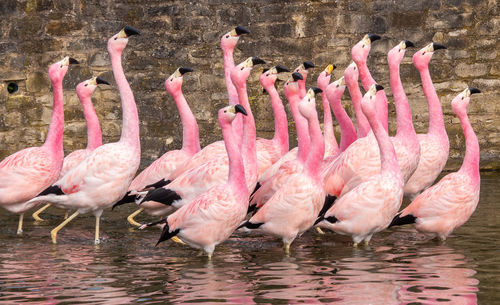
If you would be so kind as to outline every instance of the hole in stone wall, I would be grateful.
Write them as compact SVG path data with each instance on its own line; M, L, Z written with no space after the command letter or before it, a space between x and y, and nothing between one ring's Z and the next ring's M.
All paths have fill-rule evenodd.
M8 83L7 87L7 91L11 94L12 94L18 91L18 89L19 89L17 84L13 82L9 83Z

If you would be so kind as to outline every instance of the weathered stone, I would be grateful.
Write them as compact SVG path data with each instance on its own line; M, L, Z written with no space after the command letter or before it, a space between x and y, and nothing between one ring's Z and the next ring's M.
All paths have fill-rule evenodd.
M456 66L455 71L455 72L459 77L463 77L468 78L482 76L486 75L488 72L488 68L487 64L477 63L473 64L461 63Z
M26 88L28 92L39 93L48 92L49 90L51 85L46 73L36 72L29 74L26 80Z

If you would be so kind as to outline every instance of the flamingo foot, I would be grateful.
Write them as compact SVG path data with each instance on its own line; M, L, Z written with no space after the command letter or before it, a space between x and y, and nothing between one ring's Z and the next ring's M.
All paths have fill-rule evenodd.
M326 233L319 227L314 228L316 229L317 233L322 234L320 235L324 235Z
M35 222L41 222L45 220L38 216L40 214L49 207L51 206L51 204L47 204L33 213L32 216L35 220Z
M59 230L60 230L72 220L77 216L78 216L79 212L77 210L76 212L72 214L69 218L65 220L58 226L51 231L51 237L53 244L56 244L57 242L57 234Z
M127 221L132 225L138 227L142 227L143 225L143 224L136 222L134 218L144 210L143 208L140 208L134 212L127 217Z

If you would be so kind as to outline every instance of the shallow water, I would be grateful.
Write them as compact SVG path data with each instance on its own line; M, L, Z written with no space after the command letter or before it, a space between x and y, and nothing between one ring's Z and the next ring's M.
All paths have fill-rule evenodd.
M50 243L49 231L62 220L62 212L53 209L41 216L48 220L39 225L34 225L30 217L26 216L23 237L16 236L17 218L1 210L0 215L0 304L34 303L39 304L99 303L103 304L134 303L148 304L157 303L213 303L244 304L267 303L279 304L300 303L373 304L497 304L500 297L500 210L497 203L500 196L500 174L482 173L481 200L471 219L444 243L429 239L408 227L392 229L374 236L370 247L353 248L349 238L331 233L321 236L309 231L293 243L290 256L284 256L279 240L268 236L236 234L228 241L217 247L211 263L196 250L168 241L155 248L160 230L155 228L143 231L130 230L125 218L133 207L119 207L117 211L104 213L101 225L102 244L98 246L93 245L94 218L89 215L77 218L59 233L57 246ZM146 216L137 220L148 220Z

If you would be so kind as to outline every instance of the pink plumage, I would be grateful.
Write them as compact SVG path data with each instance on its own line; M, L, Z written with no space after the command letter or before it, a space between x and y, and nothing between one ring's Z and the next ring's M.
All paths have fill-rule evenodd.
M329 84L331 77L331 73L336 67L332 65L328 65L325 70L321 72L317 79L317 84L318 88L322 90L321 95L323 110L324 121L323 122L323 132L325 143L325 158L336 155L339 150L339 146L335 137L333 126L333 122L331 110L329 101L327 97L326 90Z

